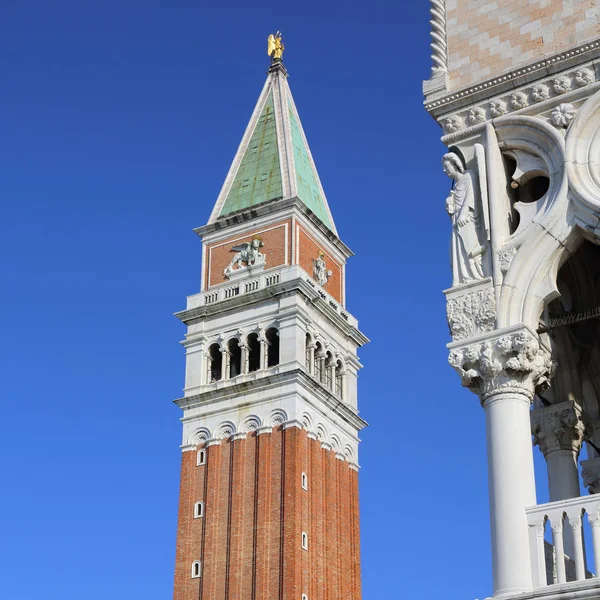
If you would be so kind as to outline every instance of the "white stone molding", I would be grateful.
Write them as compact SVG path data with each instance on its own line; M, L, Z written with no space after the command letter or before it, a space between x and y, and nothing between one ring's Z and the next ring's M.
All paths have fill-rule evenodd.
M229 421L225 421L227 422L222 423L217 430L216 437L219 439L225 439L229 438L236 432L236 428L235 424Z
M267 425L257 428L256 433L257 436L268 433L272 433L273 429L274 428L270 425Z
M581 461L583 484L588 490L590 494L596 494L600 493L600 457L597 457ZM600 517L596 517L599 519L598 523L600 526Z
M286 421L281 424L282 429L285 430L291 428L295 428L302 429L303 425L301 421L296 419L292 419L287 421Z
M221 444L222 440L221 438L212 438L206 441L206 447L209 447L219 445Z
M588 62L600 47L600 39L546 58L487 80L465 89L458 90L451 94L440 97L436 97L433 101L425 103L426 111L433 112L441 107L461 102L463 105L472 99L477 100L480 95L487 93L497 94L531 80L538 73L556 72L565 69L574 68L578 71L588 67L581 64ZM586 81L586 77L580 75L581 82ZM593 72L590 68L589 76L593 79Z
M569 451L578 456L584 440L589 439L591 431L590 420L577 403L567 401L553 405L536 409L531 412L531 423L534 445L538 445L546 458L551 452L564 451Z
M248 434L248 433L244 431L240 431L240 432L233 433L230 437L231 442L232 441L246 439Z
M539 342L537 334L525 327L521 326L495 332L471 340L467 343L455 342L449 344L449 363L459 373L463 385L479 395L482 403L490 396L499 392L508 393L513 392L527 396L531 400L536 390L547 385L551 375L552 363L549 350Z
M572 104L580 101L590 94L595 92L598 86L592 70L584 68L569 71L559 77L554 76L511 91L502 96L491 99L484 98L474 106L465 106L465 101L461 102L459 110L451 114L445 113L438 116L438 121L443 127L445 135L443 139L444 143L449 144L477 132L477 126L485 122L502 116L507 113L516 112L523 114L539 114L545 111L550 113L562 104ZM586 72L585 76L580 73Z
M496 324L496 306L494 290L491 284L491 278L482 281L474 282L455 287L445 291L447 302L446 306L448 323L452 339L456 341L473 337L480 334L493 331Z
M600 228L597 215L600 210L600 169L598 165L598 157L600 153L600 137L598 133L600 129L600 91L588 100L580 109L569 129L566 139L566 167L569 183L569 192L575 202L577 223L586 231L592 234L596 239L600 239Z

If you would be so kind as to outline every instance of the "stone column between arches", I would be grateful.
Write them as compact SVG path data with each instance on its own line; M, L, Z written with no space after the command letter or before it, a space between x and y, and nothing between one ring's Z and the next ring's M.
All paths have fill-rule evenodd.
M524 325L497 331L468 340L449 344L449 361L461 377L463 385L478 395L485 412L486 422L494 595L499 596L532 590L532 573L527 520L525 509L536 504L535 483L531 442L530 407L536 388L546 384L550 376L551 363L549 350L540 344L537 335Z

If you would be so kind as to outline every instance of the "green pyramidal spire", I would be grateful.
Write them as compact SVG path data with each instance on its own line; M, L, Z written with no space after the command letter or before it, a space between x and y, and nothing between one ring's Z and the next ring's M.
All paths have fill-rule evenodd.
M324 225L337 235L335 226L287 81L287 72L280 61L275 61L269 70L267 79L208 223L214 222L219 218L275 199L296 197L320 219Z

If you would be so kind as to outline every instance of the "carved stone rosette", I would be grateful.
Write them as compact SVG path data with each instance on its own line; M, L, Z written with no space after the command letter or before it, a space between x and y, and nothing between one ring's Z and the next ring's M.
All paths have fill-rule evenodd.
M578 455L584 440L589 438L592 432L590 421L579 405L571 401L566 401L554 405L533 410L531 414L531 420L532 434L534 438L534 445L538 445L545 457L552 452L562 450L571 451Z
M536 391L546 388L551 377L552 363L550 351L540 343L536 334L526 327L518 327L495 332L491 335L483 336L465 343L449 343L449 364L461 375L462 385L479 395L482 403L493 394L500 392L513 392L526 395L531 399Z

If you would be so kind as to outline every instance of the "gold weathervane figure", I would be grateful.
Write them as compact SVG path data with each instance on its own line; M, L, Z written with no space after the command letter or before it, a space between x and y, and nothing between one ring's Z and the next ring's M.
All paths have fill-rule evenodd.
M270 34L268 38L268 55L270 56L272 61L277 60L281 60L284 49L284 46L282 42L282 35L280 31L277 31L276 34Z

